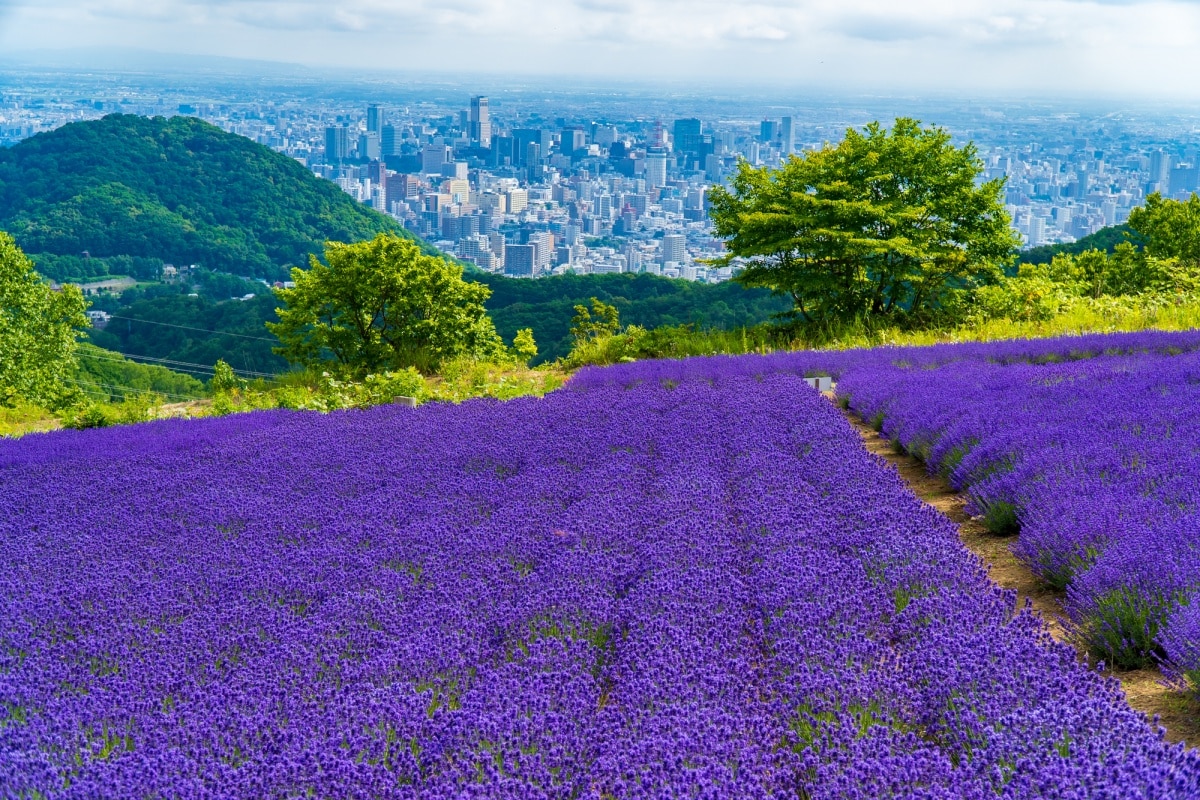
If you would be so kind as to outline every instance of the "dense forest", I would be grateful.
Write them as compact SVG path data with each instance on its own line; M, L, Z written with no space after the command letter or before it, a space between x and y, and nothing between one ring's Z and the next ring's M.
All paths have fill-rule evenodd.
M1103 228L1072 243L1045 245L1025 250L1020 253L1019 262L1030 264L1049 264L1055 256L1060 254L1077 255L1089 250L1096 249L1112 254L1118 244L1127 241L1139 246L1142 244L1142 238L1126 224Z
M539 348L538 363L566 355L571 345L569 329L575 306L594 296L619 308L622 323L654 327L689 323L701 328L730 328L761 323L787 308L787 303L763 290L748 290L732 283L708 285L641 274L601 275L566 275L526 281L472 271L467 278L487 284L493 292L486 305L501 335L510 343L519 328L532 328ZM266 330L264 322L276 320L277 300L269 294L248 300L219 302L211 296L188 296L161 286L150 290L132 289L124 294L129 303L101 303L116 316L104 331L91 331L91 340L101 347L127 353L209 366L222 357L238 370L275 373L287 369L286 363L271 351L278 343Z
M699 328L729 329L759 324L791 307L788 302L762 289L749 290L735 283L705 284L642 274L575 275L571 274L535 280L522 280L487 274L476 274L469 277L490 286L493 293L487 305L499 333L509 342L520 328L532 328L539 348L539 362L567 355L571 347L570 326L575 304L586 304L591 296L617 307L622 324L634 324L650 328L670 325L691 324Z
M411 236L399 223L353 200L334 184L316 177L297 161L247 139L190 117L152 118L113 114L100 120L75 123L29 138L8 149L0 149L0 228L11 233L49 278L69 280L98 278L120 261L91 262L82 256L128 258L129 271L146 280L153 261L201 265L213 271L271 279L287 279L287 265L307 265L309 253L321 253L325 240L359 241L384 231ZM75 257L71 259L43 258L40 254Z

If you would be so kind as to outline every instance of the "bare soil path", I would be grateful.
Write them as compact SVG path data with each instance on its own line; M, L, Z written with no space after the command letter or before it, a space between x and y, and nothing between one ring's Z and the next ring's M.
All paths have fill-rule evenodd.
M1016 591L1018 607L1028 599L1055 639L1075 647L1081 661L1092 663L1094 659L1071 638L1063 622L1066 616L1063 605L1064 593L1052 589L1014 556L1010 547L1016 537L992 535L981 523L966 512L966 498L955 490L945 479L929 473L923 463L914 457L897 452L888 441L850 410L842 411L859 434L868 450L884 459L895 468L917 496L941 512L957 525L964 545L986 564L990 578L1001 587ZM1128 671L1106 670L1106 674L1119 680L1130 706L1152 718L1157 716L1170 742L1182 741L1189 746L1200 746L1200 701L1165 686L1162 675L1156 668Z

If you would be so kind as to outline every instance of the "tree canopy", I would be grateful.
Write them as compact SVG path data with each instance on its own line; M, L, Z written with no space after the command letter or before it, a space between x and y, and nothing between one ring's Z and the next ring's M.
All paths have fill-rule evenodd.
M285 278L288 265L302 265L329 240L361 241L382 232L412 237L398 222L355 201L333 183L318 178L297 161L249 139L190 117L148 118L130 115L111 115L100 120L74 123L31 137L8 149L0 148L0 228L8 230L27 253L78 256L86 250L91 256L154 258L178 264L197 263L215 271L269 278Z
M329 365L357 376L414 366L424 371L434 371L444 360L462 355L486 357L502 354L504 347L483 305L491 291L483 285L463 280L461 267L445 259L423 254L413 241L381 234L372 240L355 244L327 243L324 263L313 256L308 270L293 269L294 288L275 290L284 307L276 309L280 322L266 325L283 343L276 351L292 362L308 366Z
M792 157L780 168L754 167L742 161L728 189L716 187L710 195L716 232L727 240L727 261L739 256L749 262L737 279L745 285L767 287L792 299L796 316L805 322L865 319L878 316L924 318L937 311L953 293L997 281L1013 257L1018 242L1001 201L1003 179L977 182L982 169L973 145L954 147L948 133L938 128L922 128L918 120L900 118L889 131L876 121L860 132L850 128L841 143Z
M86 301L76 287L66 286L57 292L41 280L30 261L7 234L0 232L0 405L19 398L51 407L61 405L69 394L78 394L69 390L70 379L76 367L75 352L81 329L87 326Z

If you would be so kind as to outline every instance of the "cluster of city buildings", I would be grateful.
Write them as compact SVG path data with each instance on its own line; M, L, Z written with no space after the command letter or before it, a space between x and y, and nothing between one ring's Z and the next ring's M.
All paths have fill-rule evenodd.
M114 112L194 115L287 154L364 203L390 215L437 246L484 269L527 278L558 273L644 272L701 281L725 281L736 268L717 264L724 251L707 215L710 187L725 182L740 160L775 166L794 153L838 141L845 129L910 111L802 105L778 106L768 115L732 100L690 116L670 114L670 103L660 103L654 113L636 113L633 100L608 111L565 97L560 108L524 99L415 94L413 102L376 103L293 96L263 101L261 87L246 86L242 95L210 97L200 90L150 91L134 88L79 96L65 85L54 92L44 87L0 90L0 143L11 142L67 122ZM936 117L960 145L972 141L985 168L981 179L1006 178L1006 205L1026 246L1072 241L1122 221L1153 191L1181 200L1200 188L1200 134L1186 117L1088 113L1016 104L987 107L969 104L937 108Z

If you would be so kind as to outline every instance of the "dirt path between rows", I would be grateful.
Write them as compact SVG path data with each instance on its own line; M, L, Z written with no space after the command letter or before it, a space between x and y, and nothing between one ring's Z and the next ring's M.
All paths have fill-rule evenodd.
M1075 647L1082 661L1092 662L1089 655L1070 638L1063 624L1065 613L1062 603L1065 595L1049 587L1012 554L1010 547L1015 538L992 534L965 510L966 498L960 494L942 477L929 474L924 464L914 457L896 452L890 443L850 410L842 411L861 437L868 451L880 456L896 469L917 496L941 512L957 525L964 545L987 564L989 577L999 586L1016 591L1018 607L1029 600L1055 639ZM1161 673L1156 668L1130 671L1109 670L1105 673L1119 680L1131 706L1151 718L1157 715L1169 741L1181 741L1190 746L1200 745L1200 702L1163 685Z

